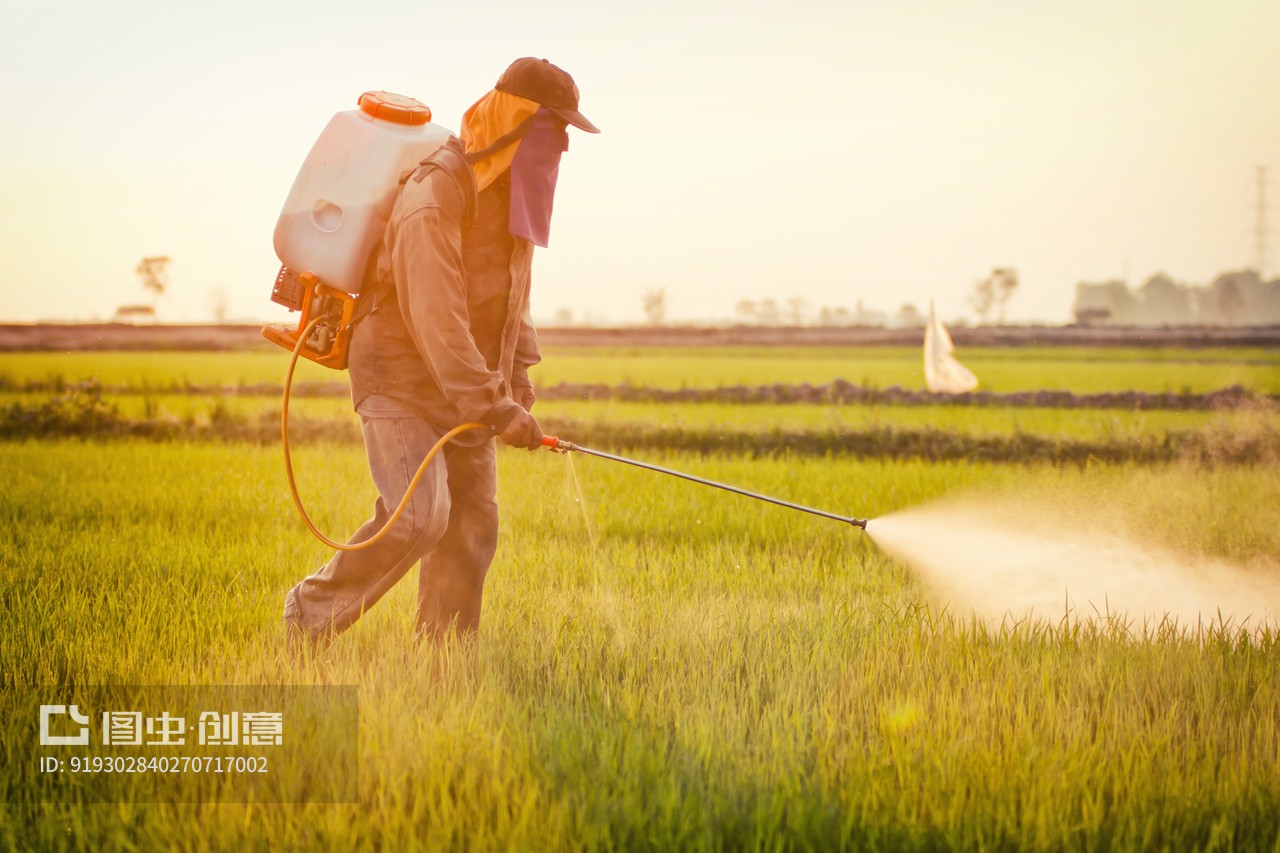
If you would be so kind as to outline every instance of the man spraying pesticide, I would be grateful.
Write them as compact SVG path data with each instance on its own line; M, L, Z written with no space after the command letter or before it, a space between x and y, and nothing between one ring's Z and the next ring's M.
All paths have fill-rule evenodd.
M496 548L498 526L494 435L509 445L538 449L544 435L529 410L535 401L527 369L540 360L528 309L533 245L547 246L553 197L568 124L595 134L598 130L578 109L579 93L570 75L544 59L522 58L511 64L493 88L464 113L460 140L430 124L430 109L411 98L366 92L358 110L334 117L299 175L276 230L276 249L285 265L272 297L303 312L297 331L266 328L263 334L320 363L350 369L353 402L362 422L371 476L379 494L374 516L324 566L298 583L285 597L285 625L313 640L335 635L351 625L421 559L417 622L419 636L436 639L477 629L484 580ZM416 489L409 489L416 472L435 444L443 446L441 464L422 465Z
M535 398L527 370L539 361L537 338L528 313L532 246L546 246L560 156L567 147L567 124L593 133L599 130L578 111L579 93L570 75L545 60L526 58L512 63L492 90L465 112L460 140L430 123L430 109L415 100L383 92L365 93L357 110L336 115L304 164L277 226L274 243L283 263L272 298L302 313L296 330L267 326L264 336L294 351L285 383L281 430L290 489L309 529L338 552L326 564L292 588L285 598L285 626L314 642L346 630L420 560L417 635L434 640L469 634L478 627L484 580L496 549L498 525L494 436L513 446L588 453L866 528L866 523L546 437L530 412ZM346 544L328 539L310 522L297 495L288 448L288 403L293 371L300 356L340 369L349 367L353 401L362 423L371 476L379 494L374 516Z

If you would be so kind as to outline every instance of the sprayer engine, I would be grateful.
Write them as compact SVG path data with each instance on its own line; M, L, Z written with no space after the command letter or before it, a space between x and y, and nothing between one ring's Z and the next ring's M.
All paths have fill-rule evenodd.
M302 356L319 364L339 370L346 370L351 333L351 324L356 305L356 296L323 284L314 273L307 271L297 274L282 265L270 295L273 301L301 314L297 326L291 329L287 324L270 324L263 327L262 333L265 338L289 350L294 350L303 331L312 327L300 352Z

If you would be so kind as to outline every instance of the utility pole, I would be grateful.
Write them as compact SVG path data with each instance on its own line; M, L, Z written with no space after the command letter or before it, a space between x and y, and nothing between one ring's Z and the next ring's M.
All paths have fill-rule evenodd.
M1270 233L1266 222L1267 206L1266 190L1267 186L1266 167L1261 165L1256 167L1256 191L1255 214L1254 243L1254 264L1255 270L1261 279L1265 281L1268 273L1268 240Z

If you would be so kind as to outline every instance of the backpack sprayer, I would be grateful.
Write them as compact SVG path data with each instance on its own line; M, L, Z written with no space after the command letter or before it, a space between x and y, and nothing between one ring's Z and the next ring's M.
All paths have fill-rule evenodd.
M336 113L320 134L300 169L277 222L272 243L283 265L272 288L271 300L301 314L297 327L269 325L262 329L264 337L290 350L301 342L300 356L338 370L346 369L352 324L370 259L388 221L400 184L400 177L445 143L452 132L431 122L431 108L415 99L383 91L368 91L357 100L358 109Z
M283 265L272 288L271 300L301 314L297 326L267 325L262 336L292 352L283 388L281 434L287 479L294 503L308 529L327 546L339 550L360 550L381 539L400 518L431 461L457 434L486 426L465 422L444 434L426 455L396 509L379 531L360 543L342 543L323 535L306 513L295 483L288 436L289 401L295 369L300 356L335 370L346 370L352 325L368 263L389 218L403 174L446 142L451 132L430 122L431 109L415 99L380 91L368 91L358 99L358 109L335 114L318 139L298 173L274 232L274 248ZM558 453L577 452L642 468L866 529L867 520L834 514L647 463L588 448L546 435L541 444Z

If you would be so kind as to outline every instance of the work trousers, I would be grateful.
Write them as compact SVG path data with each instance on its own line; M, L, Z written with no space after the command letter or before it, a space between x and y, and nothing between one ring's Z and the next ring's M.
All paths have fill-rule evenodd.
M496 452L491 440L475 448L449 444L432 460L404 513L382 539L364 550L339 551L326 564L294 587L285 598L284 621L314 639L328 638L347 629L420 560L417 624L418 638L443 639L451 630L464 636L478 627L484 580L497 547ZM379 493L373 517L352 536L351 543L364 541L380 530L400 502L424 457L443 432L421 418L361 418L371 476Z

